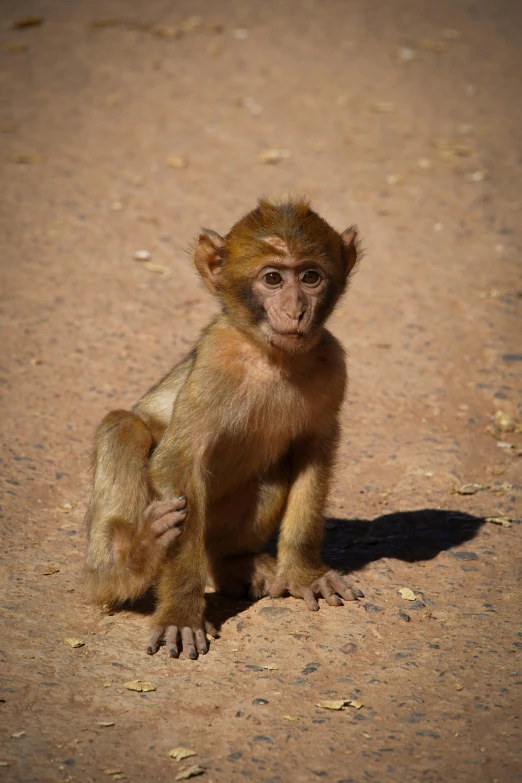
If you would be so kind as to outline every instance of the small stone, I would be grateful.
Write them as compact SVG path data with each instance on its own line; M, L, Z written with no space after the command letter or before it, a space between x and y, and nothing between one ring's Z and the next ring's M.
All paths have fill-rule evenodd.
M98 727L102 728L106 728L115 726L115 722L113 721L105 721L101 722L98 722Z
M339 648L340 651L345 654L350 655L356 652L357 650L357 646L354 642L349 642Z
M146 249L142 249L137 251L136 251L133 256L135 260L142 262L146 261L150 261L151 257L151 253L147 250Z
M415 59L416 54L414 50L406 47L400 47L399 50L399 58L404 61L410 61Z
M254 706L263 706L269 703L267 699L261 698L255 698L252 702L253 707Z
M401 610L398 613L398 618L405 622L410 622L411 618L407 613Z
M290 635L294 637L297 640L302 641L306 641L310 639L312 635L304 632L298 632L296 633L291 633Z
M405 588L400 588L399 591L398 591L402 598L409 601L415 601L416 597L414 593L410 588L404 587Z
M291 613L291 609L287 607L274 607L268 606L259 610L259 615L270 618L277 618L287 614Z
M366 603L362 605L364 609L367 613L374 613L383 612L382 608L376 605L370 603Z
M416 600L409 605L409 610L418 610L425 609L425 605L422 601L418 600Z
M486 175L484 171L474 171L476 172L468 173L466 176L466 180L471 183L475 183L482 182L486 177Z

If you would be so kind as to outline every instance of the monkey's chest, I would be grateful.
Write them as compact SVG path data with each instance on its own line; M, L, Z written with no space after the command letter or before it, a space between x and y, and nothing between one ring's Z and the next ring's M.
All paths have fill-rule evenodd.
M249 389L249 394L238 393L236 399L232 401L228 426L216 443L211 460L211 472L218 485L238 484L263 473L283 458L294 440L309 431L313 417L313 411L305 396L295 389L281 387L281 385L265 383Z

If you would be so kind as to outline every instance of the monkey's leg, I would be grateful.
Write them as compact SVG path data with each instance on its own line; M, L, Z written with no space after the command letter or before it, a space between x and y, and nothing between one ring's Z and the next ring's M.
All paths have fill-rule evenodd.
M235 507L230 507L230 503L219 509L219 514L214 513L212 518L213 528L220 532L219 542L210 540L208 546L211 571L215 588L218 592L231 597L248 597L253 601L269 595L269 590L276 577L277 565L275 558L261 551L269 538L279 526L285 510L289 489L289 470L287 465L281 462L269 470L257 483L257 488L250 485L246 488L250 502L246 508L239 507L237 503L241 496L241 492L234 493ZM224 517L234 521L234 527L229 529L228 539L221 534L227 529ZM254 493L255 499L253 504L251 498Z
M330 569L321 561L321 548L324 524L324 508L328 491L334 451L337 440L337 423L332 429L301 443L298 453L293 454L293 478L281 527L278 544L278 569L276 579L269 587L269 594L273 597L281 596L286 592L303 599L310 610L317 611L320 607L315 597L323 597L330 606L343 606L341 598L350 601L363 596L362 590L348 582L341 573Z
M148 458L152 443L152 433L137 415L123 410L110 412L103 420L97 432L94 459L95 474L93 492L86 519L89 539L86 567L87 587L91 600L103 604L112 604L139 597L148 589L155 579L160 565L170 545L182 532L186 511L186 501L184 497L166 501L152 500L148 477Z

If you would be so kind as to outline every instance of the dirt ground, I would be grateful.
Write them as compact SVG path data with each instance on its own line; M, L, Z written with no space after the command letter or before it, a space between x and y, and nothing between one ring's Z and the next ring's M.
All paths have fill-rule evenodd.
M3 0L0 13L1 265L2 521L1 781L172 781L195 763L205 769L201 781L383 783L459 781L511 783L522 778L521 466L522 362L520 235L522 150L521 5L515 0L343 0L266 2L189 0ZM367 597L340 610L325 606L314 616L295 598L236 603L209 596L209 610L221 627L221 636L198 662L143 653L149 620L146 608L107 615L88 605L83 594L84 518L90 487L89 456L94 428L110 408L130 406L186 352L215 308L196 278L186 251L201 225L223 233L264 194L279 196L306 193L317 210L339 230L358 223L367 255L331 326L349 352L351 385L343 416L343 439L326 528L325 559L352 574ZM354 700L364 705L332 712L316 704L329 699ZM153 682L158 690L139 694L123 686L132 679ZM197 754L178 763L168 752L181 745ZM259 156L279 148L280 162L264 164ZM43 23L13 28L13 21L41 16ZM140 248L151 252L149 264L133 260ZM400 596L403 586L413 590L415 601Z

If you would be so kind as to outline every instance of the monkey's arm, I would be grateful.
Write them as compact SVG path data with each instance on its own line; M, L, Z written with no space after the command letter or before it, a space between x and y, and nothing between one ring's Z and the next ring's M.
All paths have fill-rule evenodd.
M207 497L206 467L211 446L210 428L206 422L211 406L205 398L210 389L205 389L199 378L191 376L178 395L170 423L150 459L149 476L155 495L165 502L183 493L188 499L188 513L183 532L161 569L157 586L157 606L153 619L154 629L147 646L149 654L155 653L164 637L170 655L178 658L181 648L190 659L207 652L206 627L204 616L204 592L207 574L205 544ZM181 646L178 641L178 633L181 638Z
M152 444L154 448L165 432L171 420L176 400L187 380L194 364L196 354L194 350L181 361L160 381L153 386L139 401L132 410L144 421L151 433L153 440Z
M333 460L338 438L338 425L335 421L327 432L311 436L294 448L293 460L293 478L286 509L281 525L278 548L278 566L276 579L270 589L271 596L276 597L287 591L293 596L303 598L309 609L315 611L320 609L315 596L323 597L331 606L343 605L337 594L341 595L345 600L352 600L363 595L359 589L350 585L339 572L331 570L322 562L320 553L324 526L324 508L329 490Z

